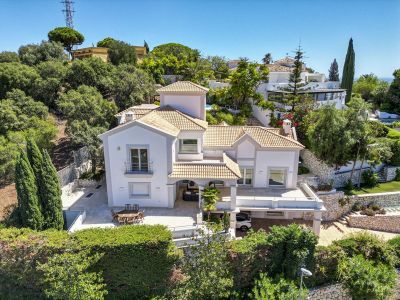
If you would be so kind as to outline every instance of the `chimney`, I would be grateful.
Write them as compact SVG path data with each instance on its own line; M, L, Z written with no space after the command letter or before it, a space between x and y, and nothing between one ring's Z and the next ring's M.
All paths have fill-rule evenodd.
M291 127L292 123L290 120L287 119L283 120L283 122L282 127L285 134L285 135L289 135L291 131Z
M126 112L125 115L125 122L128 122L133 120L133 112Z

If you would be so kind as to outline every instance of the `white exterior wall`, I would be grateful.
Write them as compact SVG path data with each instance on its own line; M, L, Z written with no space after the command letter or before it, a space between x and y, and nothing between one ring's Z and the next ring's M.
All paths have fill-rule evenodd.
M160 106L164 106L168 105L182 112L198 119L205 120L205 111L206 99L205 95L182 95L160 94Z
M108 140L103 145L108 148L105 152L107 182L108 202L109 206L122 206L126 204L136 204L147 207L168 207L168 193L167 186L168 162L172 162L172 158L168 159L167 156L173 154L166 150L172 148L168 141L168 137L148 129L138 126L133 126L122 131L117 132L105 138ZM149 162L154 174L125 174L125 164L128 160L128 145L144 145L148 146ZM129 199L129 182L149 182L151 185L149 198L139 198Z
M279 150L278 149L274 150L264 150L256 152L256 165L254 173L254 187L267 187L268 168L274 167L277 168L282 168L286 169L286 188L295 188L297 181L298 158L299 152L294 150L292 151Z
M268 168L282 168L286 170L286 188L295 188L297 183L297 178L299 155L299 151L293 150L294 151L277 149L269 150L260 149L252 142L248 139L245 139L237 145L235 153L237 162L240 167L254 167L253 180L253 187L258 188L267 187Z

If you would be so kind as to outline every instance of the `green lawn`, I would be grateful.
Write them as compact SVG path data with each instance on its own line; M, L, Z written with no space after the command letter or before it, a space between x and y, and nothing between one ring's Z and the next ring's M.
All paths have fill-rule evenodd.
M359 190L354 190L350 192L351 195L355 195L375 193L390 192L400 191L400 181L390 181L392 182L382 183L381 183L377 186L373 188L367 188L363 187Z

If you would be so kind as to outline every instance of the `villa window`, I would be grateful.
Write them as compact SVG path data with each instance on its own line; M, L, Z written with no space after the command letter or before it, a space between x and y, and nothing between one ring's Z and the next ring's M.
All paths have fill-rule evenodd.
M179 153L198 153L198 140L196 139L179 139Z
M148 150L147 148L131 148L130 151L130 155L131 171L145 172L149 171Z
M129 185L129 197L132 198L146 198L150 197L150 183L148 182L130 182Z
M273 169L269 170L269 186L285 187L285 170L281 169Z
M237 183L240 185L250 185L252 184L253 174L253 168L240 168L242 178L238 179Z

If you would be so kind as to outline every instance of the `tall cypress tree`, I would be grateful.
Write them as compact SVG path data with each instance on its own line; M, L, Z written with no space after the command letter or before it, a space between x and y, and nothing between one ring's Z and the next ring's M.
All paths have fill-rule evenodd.
M44 205L43 203L42 196L44 192L42 188L43 187L41 179L41 170L43 163L43 157L36 143L32 138L28 138L26 147L27 151L27 157L34 174L36 182L37 192L41 209L43 213L43 209Z
M45 149L43 152L43 162L40 175L41 179L42 190L43 194L41 195L42 199L43 207L44 224L44 228L52 228L60 230L63 229L64 222L63 218L62 209L61 193L60 184L58 179L57 172L53 164L49 155Z
M42 229L43 223L43 217L41 211L37 194L37 190L35 177L25 152L21 150L21 152L16 164L15 171L15 181L17 193L18 205L18 211L20 215L21 225L24 227L28 227L33 229L38 230Z
M335 58L330 67L329 72L329 81L340 81L339 76L338 64L337 63L336 58Z
M348 90L347 91L346 98L345 100L347 104L350 101L351 97L354 78L355 68L355 53L353 47L353 40L351 37L350 39L344 64L342 77L341 88Z

